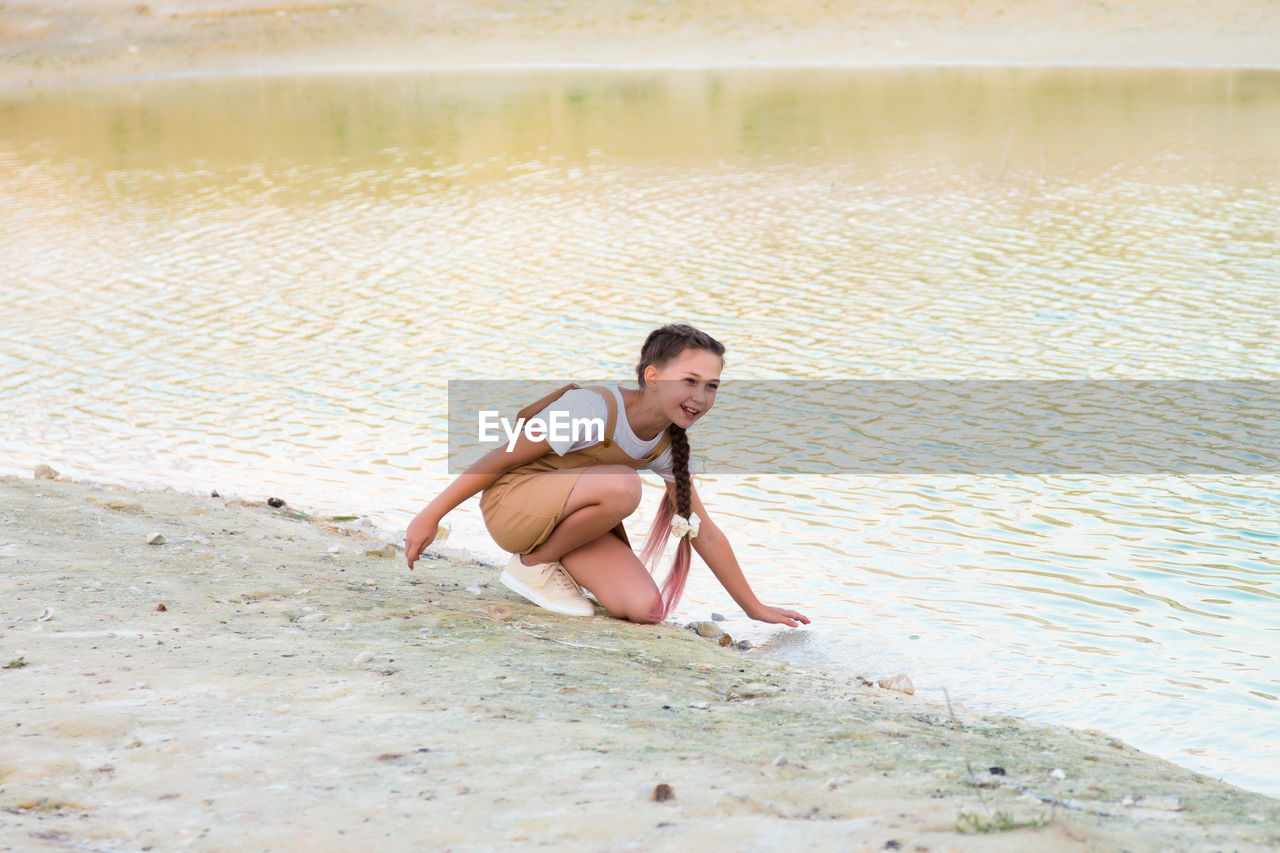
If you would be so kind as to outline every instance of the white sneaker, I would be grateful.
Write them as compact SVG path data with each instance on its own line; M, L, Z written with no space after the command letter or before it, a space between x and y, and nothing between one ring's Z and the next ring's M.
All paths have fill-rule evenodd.
M507 566L500 575L500 581L509 589L543 608L562 614L585 616L594 615L594 607L583 595L581 589L559 562L551 562L528 566L522 562L519 554L513 554Z

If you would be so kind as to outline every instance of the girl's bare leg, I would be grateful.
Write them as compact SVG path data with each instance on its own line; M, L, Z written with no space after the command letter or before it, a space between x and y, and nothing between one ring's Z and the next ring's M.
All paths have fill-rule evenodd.
M577 583L591 591L611 615L634 622L653 623L651 614L657 611L661 595L651 576L632 549L616 536L606 532L598 538L567 553L561 559L562 564Z
M548 539L533 551L523 555L524 562L530 565L560 560L572 551L602 536L635 511L641 497L641 482L637 471L622 465L610 465L593 468L579 476L566 501L562 518ZM619 541L629 553L629 547Z

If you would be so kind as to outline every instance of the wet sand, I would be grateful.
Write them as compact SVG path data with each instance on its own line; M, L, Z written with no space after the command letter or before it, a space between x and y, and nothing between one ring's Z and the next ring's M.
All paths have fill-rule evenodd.
M636 626L606 617L564 618L525 604L497 583L495 568L434 555L413 572L361 522L306 518L296 510L173 492L138 492L70 482L8 478L0 480L0 684L5 697L0 750L0 849L422 849L494 849L546 843L561 849L773 849L798 840L822 849L985 850L1255 850L1280 842L1280 802L1203 777L1101 735L988 716L725 648L674 625ZM658 785L670 786L672 799L654 800Z
M1230 0L1211 4L1189 0L1096 0L1088 3L1021 0L920 0L890 4L825 0L753 0L732 4L701 0L677 3L603 2L599 0L418 2L414 0L261 2L257 0L90 0L72 3L14 0L0 11L0 84L29 85L155 74L350 68L469 67L493 64L726 65L754 63L851 65L921 63L1280 66L1280 4Z

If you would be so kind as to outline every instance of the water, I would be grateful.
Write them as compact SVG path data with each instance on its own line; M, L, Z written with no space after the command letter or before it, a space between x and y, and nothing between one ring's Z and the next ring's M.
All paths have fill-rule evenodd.
M445 482L445 383L450 379L628 376L645 332L670 319L696 323L729 345L726 379L951 378L1278 378L1279 372L1280 77L1273 72L921 69L840 71L537 72L151 81L63 91L7 91L0 99L0 197L3 207L0 367L0 470L25 474L40 460L78 477L284 497L320 511L364 513L399 529ZM993 475L986 477L735 476L703 478L699 487L763 599L807 611L812 629L782 632L730 617L729 628L775 654L873 676L909 671L921 693L1039 720L1099 728L1200 771L1280 796L1277 482L1273 476ZM681 614L687 618L733 607L705 569L692 580ZM453 514L450 544L493 555L473 503ZM767 440L787 425L784 411L774 423L741 425Z

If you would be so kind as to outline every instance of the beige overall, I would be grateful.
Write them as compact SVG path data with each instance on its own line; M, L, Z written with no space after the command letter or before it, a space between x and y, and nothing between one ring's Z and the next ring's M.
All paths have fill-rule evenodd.
M616 397L608 388L589 387L604 398L608 412L603 442L560 456L552 452L504 474L482 493L480 505L486 527L497 544L508 552L523 554L530 552L546 541L562 518L566 502L579 477L599 466L624 465L638 470L657 458L669 445L669 436L665 431L645 459L634 459L613 441L618 414ZM536 414L575 385L567 385L523 409L519 416L528 417ZM630 546L623 524L620 521L612 531Z

